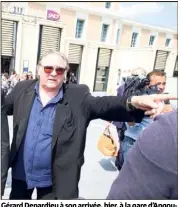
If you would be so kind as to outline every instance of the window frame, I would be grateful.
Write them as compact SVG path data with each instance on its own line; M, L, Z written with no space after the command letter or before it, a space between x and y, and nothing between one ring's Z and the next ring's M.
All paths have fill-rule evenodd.
M20 7L20 14L23 14L23 9L24 8Z
M118 44L120 39L121 29L119 28L117 28L116 39L116 44Z
M107 41L107 37L109 29L109 24L102 23L101 36L100 41L102 42L106 42ZM108 26L106 27L107 29L105 33L104 31L104 26ZM103 37L104 33L105 35L104 40Z
M106 9L110 9L111 7L111 2L105 2L105 7ZM109 4L109 8L108 6Z
M130 47L136 47L137 45L137 38L139 37L139 33L134 31L133 33L132 31L132 35ZM134 34L138 34L136 36L135 42L134 39ZM133 44L134 42L135 44L136 45Z
M170 38L166 38L165 43L165 47L170 47L172 39ZM167 40L169 40L168 44L167 45Z
M153 46L155 43L156 36L155 35L150 35L150 37L149 37L149 46ZM151 37L153 37L153 41L151 42ZM152 44L151 44L152 43Z
M76 25L75 34L75 38L78 39L82 39L84 35L84 31L85 19L77 18ZM81 30L82 29L80 37L79 35L79 29L77 29L78 23L79 22L83 22L82 26Z

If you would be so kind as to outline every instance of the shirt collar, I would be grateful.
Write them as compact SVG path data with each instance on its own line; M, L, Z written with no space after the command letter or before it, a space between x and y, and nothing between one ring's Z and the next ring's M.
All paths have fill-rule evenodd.
M63 98L63 87L61 86L58 93L49 103L56 103ZM39 82L38 80L34 88L37 96L40 97L39 92Z

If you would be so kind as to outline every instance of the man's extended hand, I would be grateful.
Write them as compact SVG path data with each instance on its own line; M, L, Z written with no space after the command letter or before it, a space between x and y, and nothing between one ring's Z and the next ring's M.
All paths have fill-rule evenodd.
M169 104L165 104L162 112L165 113L169 112L173 110L172 106Z
M131 102L132 105L137 108L145 111L145 115L149 115L153 117L160 114L163 110L164 109L164 105L163 102L167 100L177 100L177 97L172 96L165 94L155 94L151 95L135 96L132 97Z

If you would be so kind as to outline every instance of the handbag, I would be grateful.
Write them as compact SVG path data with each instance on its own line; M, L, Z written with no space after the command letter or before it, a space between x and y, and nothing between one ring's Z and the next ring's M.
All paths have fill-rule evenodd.
M110 123L105 129L103 133L100 136L97 147L100 152L105 156L112 156L116 157L118 153L116 142L114 140L112 136L109 128L110 127Z

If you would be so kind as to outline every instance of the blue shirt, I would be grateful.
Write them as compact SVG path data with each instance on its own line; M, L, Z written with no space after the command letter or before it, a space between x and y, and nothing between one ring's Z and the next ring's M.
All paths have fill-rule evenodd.
M53 98L47 105L43 107L39 94L39 86L38 81L35 86L35 90L36 94L32 107L26 132L18 154L17 161L13 170L13 177L17 179L23 180L27 182L28 190L37 187L47 187L52 185L52 167L51 163L52 159L52 154L51 149L52 139L53 125L55 117L56 105L59 100L63 98L63 94L62 87L56 97Z

